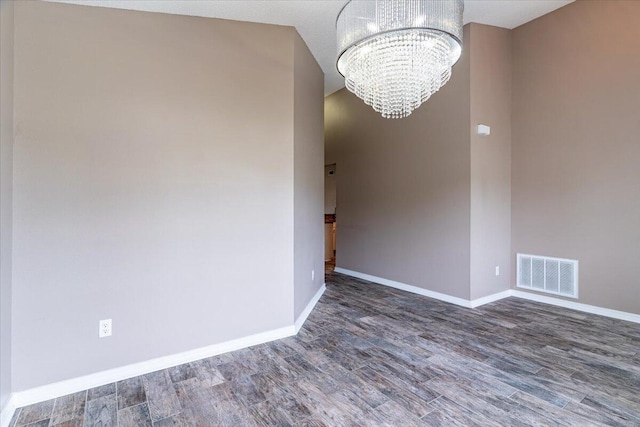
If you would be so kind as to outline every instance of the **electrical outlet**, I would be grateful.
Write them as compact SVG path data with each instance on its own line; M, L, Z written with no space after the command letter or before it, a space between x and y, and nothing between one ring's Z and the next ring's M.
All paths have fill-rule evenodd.
M311 275L311 280L314 281L315 279L315 270L312 270Z
M498 276L500 275L500 268L501 267L497 266L495 268L495 275Z
M106 319L104 320L100 320L99 323L99 338L107 337L112 335L112 319Z

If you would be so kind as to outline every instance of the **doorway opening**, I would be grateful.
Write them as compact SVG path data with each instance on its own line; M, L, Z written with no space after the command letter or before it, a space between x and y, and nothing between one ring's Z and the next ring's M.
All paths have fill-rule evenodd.
M336 264L336 228L337 224L336 219L336 197L337 193L336 170L336 164L325 165L325 209L324 213L325 231L325 270L332 273Z

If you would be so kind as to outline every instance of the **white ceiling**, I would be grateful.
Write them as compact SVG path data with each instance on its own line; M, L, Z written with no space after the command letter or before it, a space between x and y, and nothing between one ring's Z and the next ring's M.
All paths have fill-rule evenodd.
M325 73L325 94L330 94L344 87L344 82L335 69L336 50L335 19L346 0L153 0L47 0L57 2L135 10L218 18L292 26L297 29ZM464 23L473 22L512 29L527 22L572 2L574 0L465 0Z

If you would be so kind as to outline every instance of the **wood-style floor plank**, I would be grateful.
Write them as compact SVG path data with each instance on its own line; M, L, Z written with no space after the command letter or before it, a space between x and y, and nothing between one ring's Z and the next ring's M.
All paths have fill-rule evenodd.
M50 419L50 426L56 426L63 425L66 427L82 427L84 418L86 400L87 396L87 391L83 391L56 399Z
M118 411L118 427L152 427L152 422L148 405L146 402L138 405L128 407Z
M87 402L83 424L84 427L118 427L117 414L117 405L116 394L112 394L95 399Z
M136 377L117 382L116 386L117 392L117 409L119 410L146 402L146 396L142 376Z
M36 422L40 422L46 419L48 420L51 416L55 402L55 400L54 399L28 406L21 409L19 418L17 420L17 426L25 426Z

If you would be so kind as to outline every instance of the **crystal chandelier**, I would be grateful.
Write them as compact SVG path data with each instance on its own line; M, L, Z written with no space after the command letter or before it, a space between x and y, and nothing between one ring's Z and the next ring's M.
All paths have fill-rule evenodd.
M337 64L338 71L345 77L345 87L386 118L402 118L409 115L450 79L452 67L460 57L462 49L462 31L463 0L351 0L343 8L337 18L338 57Z

